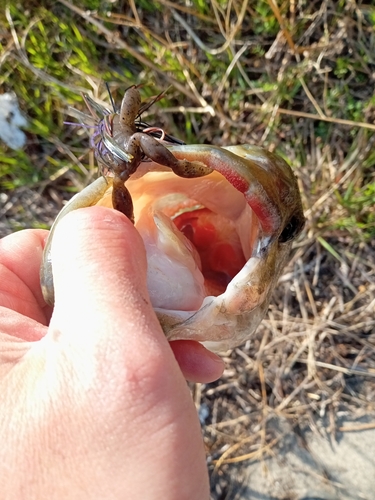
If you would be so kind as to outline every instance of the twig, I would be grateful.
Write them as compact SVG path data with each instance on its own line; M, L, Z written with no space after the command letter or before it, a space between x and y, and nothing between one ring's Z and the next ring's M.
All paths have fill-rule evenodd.
M237 463L253 459L254 460L261 459L264 455L265 451L266 452L270 453L273 447L281 440L283 436L279 436L268 444L256 451L246 454L231 458L227 458L220 463L220 465L224 464ZM218 465L219 460L216 464Z
M375 378L375 369L373 372L371 371L362 370L347 368L341 366L333 365L329 363L327 363L315 360L315 364L320 367L329 369L349 375L363 376L366 377ZM308 364L308 360L300 358L299 358L295 360L300 363Z
M355 424L342 426L337 429L340 432L362 432L360 431L375 429L375 421L371 423Z
M351 127L356 127L365 128L371 130L375 130L375 124L368 123L362 122L358 122L350 120L324 116L323 117L315 114L281 108L276 109L278 114L284 114L301 118L305 118L315 120L326 121L324 122L334 123ZM245 108L248 109L261 112L272 113L273 111L273 106L267 103L260 105L255 105L247 102Z
M286 27L278 6L275 0L268 0L268 4L269 4L275 16L279 23L281 29L290 48L293 54L295 54L296 50L292 37Z

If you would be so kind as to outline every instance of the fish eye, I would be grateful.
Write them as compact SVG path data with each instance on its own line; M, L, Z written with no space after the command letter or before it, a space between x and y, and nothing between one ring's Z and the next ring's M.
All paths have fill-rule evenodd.
M303 223L301 223L301 219L295 216L292 216L291 218L285 226L282 232L279 237L279 242L281 243L285 243L293 239L299 233L303 226Z

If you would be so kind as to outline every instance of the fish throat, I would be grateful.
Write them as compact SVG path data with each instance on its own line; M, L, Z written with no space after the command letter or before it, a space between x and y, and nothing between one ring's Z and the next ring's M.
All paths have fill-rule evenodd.
M194 246L200 258L200 268L205 281L205 286L207 294L216 296L225 292L227 286L237 273L242 269L246 262L240 239L234 222L211 210L202 206L190 211L186 211L172 218L176 227Z
M135 226L143 238L148 259L148 286L152 302L155 307L169 308L171 303L180 310L193 310L199 308L207 296L218 296L224 293L232 280L243 268L253 252L258 240L260 225L258 219L246 201L243 195L218 172L213 172L207 176L188 179L179 177L171 172L147 172L143 175L138 171L126 184L132 197L134 206Z

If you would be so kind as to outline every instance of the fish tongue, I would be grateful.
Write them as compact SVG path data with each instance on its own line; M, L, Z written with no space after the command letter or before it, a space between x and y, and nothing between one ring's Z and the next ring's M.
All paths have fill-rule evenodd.
M153 307L185 311L190 311L199 309L205 296L204 278L200 270L200 257L191 242L181 233L167 216L159 211L155 212L148 210L143 212L141 217L135 224L143 239L145 245L148 265L147 284Z

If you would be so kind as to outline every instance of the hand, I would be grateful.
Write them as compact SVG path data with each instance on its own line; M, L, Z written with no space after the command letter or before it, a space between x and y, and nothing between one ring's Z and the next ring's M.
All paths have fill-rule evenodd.
M192 380L207 382L219 378L223 369L222 361L199 344L186 341L167 343L150 303L146 285L146 259L142 240L130 222L119 212L99 207L93 207L68 214L57 227L52 250L56 301L53 312L44 302L39 286L39 269L46 232L41 230L22 231L5 238L0 242L0 470L2 498L7 499L142 499L205 499L209 496L208 479L201 433L196 411L183 375Z

